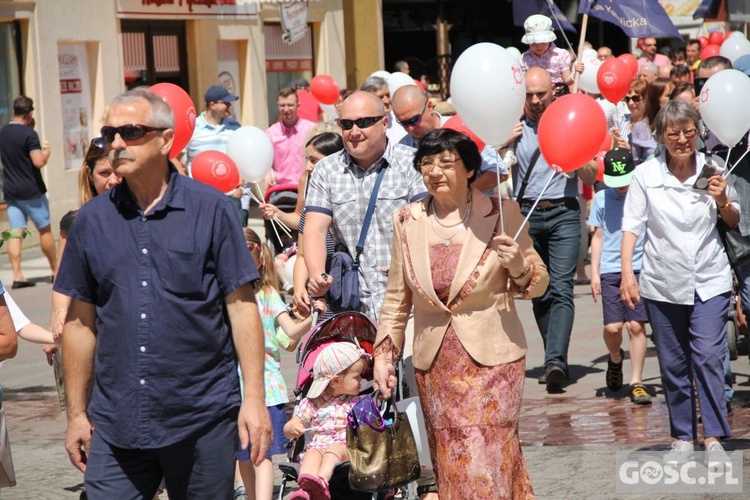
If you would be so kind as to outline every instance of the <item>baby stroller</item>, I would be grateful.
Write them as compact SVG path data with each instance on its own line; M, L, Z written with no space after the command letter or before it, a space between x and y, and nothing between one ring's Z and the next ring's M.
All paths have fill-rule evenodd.
M376 328L372 321L362 313L350 311L338 314L317 325L308 335L298 352L299 371L295 392L295 407L305 397L313 379L313 367L318 354L327 346L334 342L349 342L356 343L369 354L373 355L373 345L376 335ZM376 498L387 498L382 494L355 491L350 488L348 480L349 462L345 461L336 465L331 479L329 483L332 499L370 500ZM278 497L279 500L283 498L287 482L291 481L296 482L299 474L299 458L305 444L304 435L291 443L288 456L289 462L277 464L283 475ZM368 368L362 375L363 380L372 381L373 377L372 368ZM371 384L364 392L369 392L373 389Z
M281 184L272 186L265 192L264 197L265 203L269 203L275 206L284 212L293 212L296 207L298 196L296 184ZM264 220L265 238L274 255L276 255L292 247L297 242L297 227L290 228L291 236L287 235L284 231L273 227L273 223L269 220Z

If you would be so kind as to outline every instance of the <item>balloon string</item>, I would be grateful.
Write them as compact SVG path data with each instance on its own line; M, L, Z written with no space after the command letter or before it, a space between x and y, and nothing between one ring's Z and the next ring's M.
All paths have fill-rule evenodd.
M749 149L745 151L735 163L725 172L724 177L727 178L730 173L735 169L748 153L750 153L750 147ZM729 158L729 153L727 156L727 165Z
M290 228L285 224L276 216L271 219L272 226L277 235L278 240L281 244L282 242L278 235L274 223L278 225L281 230L289 237L292 237ZM253 189L243 188L243 192L249 195L254 201L260 205L265 204L251 191Z
M496 165L497 186L496 191L498 199L499 211L499 219L501 234L504 234L505 232L503 213L501 194L501 182L500 165L500 161L498 161ZM499 148L497 148L496 152L498 155L498 160L499 158Z
M552 180L557 172L554 170L552 170L552 174L550 176L547 180L540 193L536 199L528 213L523 222L517 231L513 239L516 241L521 233L521 232L528 221L534 210L538 204Z

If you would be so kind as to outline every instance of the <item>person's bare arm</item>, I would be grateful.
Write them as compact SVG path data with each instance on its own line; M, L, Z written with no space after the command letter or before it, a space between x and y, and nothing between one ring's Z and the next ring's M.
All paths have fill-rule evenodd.
M62 343L65 354L63 358L63 373L65 378L67 419L66 449L73 465L83 473L86 468L86 455L90 449L91 435L93 428L86 414L87 398L90 385L92 380L96 342L96 309L94 304L72 299L65 323Z
M315 212L308 211L306 215L305 230L305 260L310 277L308 284L308 289L311 295L318 297L324 295L328 290L330 286L331 280L330 276L324 278L326 258L326 236L331 225L332 220L331 216Z
M251 444L251 461L258 466L265 458L266 452L270 444L272 435L269 415L265 403L264 372L264 335L259 313L251 283L245 283L225 297L235 348L240 365L244 384L244 397L238 418L240 443L244 449Z
M45 140L41 150L37 150L31 151L29 155L33 165L37 168L40 169L46 166L48 160L51 152L49 145Z
M8 308L3 294L0 294L0 361L13 358L17 353L17 349L18 345L16 331Z
M586 185L592 186L596 183L596 179L598 172L598 165L596 161L592 160L579 169L577 171L579 179Z

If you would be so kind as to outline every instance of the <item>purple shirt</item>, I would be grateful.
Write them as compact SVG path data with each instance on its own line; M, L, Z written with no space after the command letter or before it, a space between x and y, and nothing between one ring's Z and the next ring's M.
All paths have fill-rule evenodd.
M304 148L308 132L314 127L315 123L300 117L293 127L287 128L282 121L277 122L266 130L266 134L272 143L274 151L273 173L277 184L297 184L305 166Z
M530 67L540 67L545 69L550 73L553 83L558 84L564 83L562 76L563 72L571 69L571 57L567 50L557 48L554 43L550 43L549 48L539 57L530 50L528 50L522 54L520 63L524 74Z

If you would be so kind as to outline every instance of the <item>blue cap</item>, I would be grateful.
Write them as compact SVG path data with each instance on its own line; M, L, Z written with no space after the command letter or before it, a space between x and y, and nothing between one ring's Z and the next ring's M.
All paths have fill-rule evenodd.
M224 86L216 85L211 87L206 91L205 96L205 103L222 101L227 102L231 102L237 100L239 96L231 95Z

